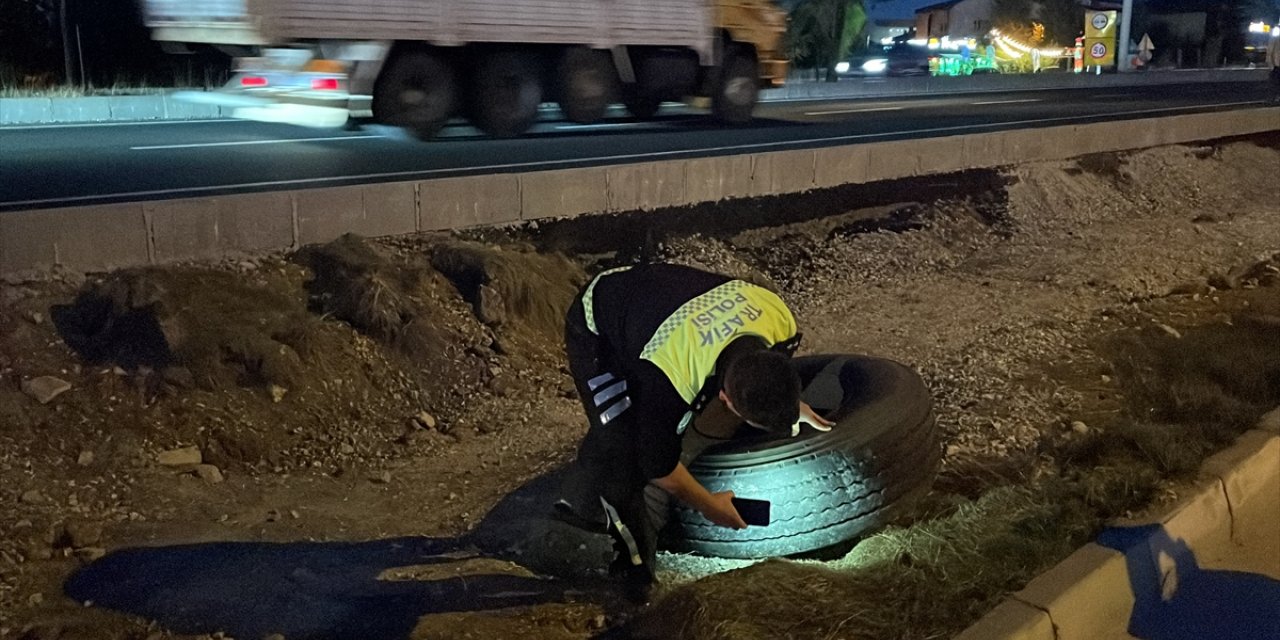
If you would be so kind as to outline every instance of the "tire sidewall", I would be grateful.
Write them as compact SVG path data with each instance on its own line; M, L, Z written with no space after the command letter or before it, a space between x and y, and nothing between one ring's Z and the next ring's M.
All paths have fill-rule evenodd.
M397 56L376 84L373 104L375 119L385 124L404 128L417 137L424 139L434 137L457 111L457 82L453 67L445 58L426 52L412 52Z
M905 367L887 360L854 357L859 371L870 372L866 390L852 412L842 418L830 433L808 433L800 439L738 440L710 450L689 464L690 471L710 492L731 490L741 497L769 500L774 503L774 520L769 527L751 527L740 532L714 526L697 512L677 506L667 545L675 549L723 557L750 558L804 553L849 540L883 525L930 487L941 459L931 399L918 375Z
M599 121L606 115L609 105L617 99L617 82L616 73L602 52L584 48L571 48L561 59L558 75L561 85L560 107L568 120L581 124L592 124Z
M716 85L716 91L713 97L713 114L725 123L738 124L749 122L759 98L758 66L754 54L739 47L733 47L727 53L720 71L720 78Z
M527 57L517 52L495 52L484 55L474 71L470 104L473 123L490 135L496 137L515 137L527 131L536 120L543 95L541 82L537 67Z

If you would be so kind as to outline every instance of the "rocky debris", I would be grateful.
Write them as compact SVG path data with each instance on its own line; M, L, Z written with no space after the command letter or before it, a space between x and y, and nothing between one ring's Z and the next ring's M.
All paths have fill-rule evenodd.
M1089 433L1090 429L1084 421L1074 421L1070 423L1070 428L1073 433L1077 435L1085 435Z
M419 428L431 430L436 429L438 425L436 418L431 414L425 411L420 411L413 419L413 421Z
M1166 324L1161 323L1157 323L1157 327L1166 334L1171 337L1175 339L1180 339L1184 336L1176 329Z
M103 534L103 527L101 523L82 520L76 520L67 523L65 530L65 536L68 546L76 549L96 546L101 541Z
M512 394L517 385L514 379L510 376L502 375L498 375L491 379L488 385L489 389L498 397L506 397Z
M381 484L389 484L392 480L392 475L390 471L385 471L385 470L377 474L370 476L369 480L374 483Z
M280 403L285 397L288 391L286 388L278 385L271 385L269 390L273 403Z
M30 489L22 493L19 499L21 503L38 506L49 504L51 501L44 493L37 489Z
M53 376L42 376L22 381L21 390L41 404L47 404L63 393L70 390L72 386L69 382Z
M74 555L84 563L90 563L98 560L102 558L107 554L107 549L100 547L83 547L75 549Z
M86 467L92 465L95 460L95 455L93 451L87 450L82 450L77 457L77 466Z
M506 321L506 313L501 293L496 289L488 285L481 285L478 289L476 305L476 316L484 324L495 327L500 326Z
M200 448L195 446L189 446L165 451L158 454L157 459L162 466L177 467L199 465L203 462L203 458Z
M30 322L35 325L42 325L45 319L43 314L37 311L33 311L26 314L26 319Z
M1280 253L1273 255L1259 257L1252 261L1224 273L1215 274L1209 278L1208 284L1217 289L1226 290L1264 286L1271 286L1280 281Z
M195 386L195 380L194 375L189 368L178 366L166 367L162 372L162 377L165 382L179 388L188 389Z
M224 482L224 476L220 469L216 466L211 464L197 464L194 470L195 475L205 482L211 484L217 484Z
M282 634L276 633L263 636L262 640L286 640L286 637Z

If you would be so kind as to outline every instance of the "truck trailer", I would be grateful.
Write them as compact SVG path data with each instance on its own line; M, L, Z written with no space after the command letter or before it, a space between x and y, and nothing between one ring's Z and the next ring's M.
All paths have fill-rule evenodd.
M621 103L637 119L653 118L662 103L696 97L709 98L713 116L731 124L749 121L761 88L782 84L788 65L781 47L787 16L772 0L264 0L143 0L145 17L155 39L173 48L215 46L236 58L229 83L219 91L187 97L232 107L233 117L318 126L340 126L357 117L403 128L422 139L434 137L451 118L462 117L492 136L518 136L533 124L543 103L557 103L567 120L588 125L601 120L613 104Z

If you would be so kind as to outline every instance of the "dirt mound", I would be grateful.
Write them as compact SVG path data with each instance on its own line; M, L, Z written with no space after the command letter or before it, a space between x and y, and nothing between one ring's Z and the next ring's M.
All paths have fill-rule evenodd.
M434 302L450 296L449 285L427 265L407 260L395 260L389 251L358 236L348 234L328 244L304 247L294 258L315 274L308 286L316 311L347 322L356 329L410 356L421 357L442 352L448 346L462 341L463 336L450 335L443 315L447 312Z
M489 326L543 338L558 344L563 331L564 315L587 278L582 268L557 253L539 254L531 247L518 245L503 247L458 241L440 244L430 249L432 265L452 282L465 299L472 305L478 318Z
M275 386L289 389L297 384L317 322L306 312L305 299L287 285L272 288L265 279L248 280L235 273L192 268L131 270L113 273L85 288L71 304L53 306L51 315L63 340L89 364L111 364L146 377L159 374L160 380L178 384L189 379L206 390L236 386Z

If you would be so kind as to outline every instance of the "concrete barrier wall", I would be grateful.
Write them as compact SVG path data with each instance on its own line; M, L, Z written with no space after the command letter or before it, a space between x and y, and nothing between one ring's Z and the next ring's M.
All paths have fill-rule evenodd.
M91 271L116 267L232 257L328 241L348 232L374 237L614 212L643 211L749 197L792 194L823 188L1165 145L1217 139L1280 130L1280 107L1124 121L1016 130L812 149L562 170L490 175L56 209L0 214L0 273L44 271L57 267Z
M1217 82L1266 81L1267 71L1235 69L1230 70L1177 70L1127 74L1109 74L1099 75L1056 73L946 77L847 79L837 83L793 81L781 89L763 91L762 101L877 98L1055 89L1137 86ZM0 126L69 123L126 122L228 118L231 109L208 104L195 104L177 100L168 94L66 98L0 98Z

